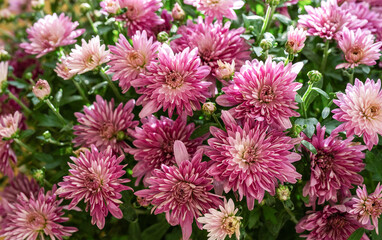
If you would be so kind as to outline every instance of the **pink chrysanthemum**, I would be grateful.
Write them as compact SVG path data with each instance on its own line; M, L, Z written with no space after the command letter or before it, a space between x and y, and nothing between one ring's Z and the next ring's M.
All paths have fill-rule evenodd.
M343 205L336 205L334 206L326 205L322 211L318 211L316 212L312 211L308 212L307 211L308 215L301 219L296 228L297 233L303 233L304 231L308 231L311 233L302 235L300 236L308 239L306 240L347 240L352 233L359 228L364 227L357 220L356 216L352 214L348 213L348 208ZM370 239L364 234L361 239L364 240Z
M70 70L68 64L68 60L67 56L63 56L57 64L55 69L54 70L57 74L57 75L65 80L68 80L75 76L75 73L70 73Z
M284 66L282 62L277 63L268 58L265 63L254 60L248 63L241 68L240 72L235 75L233 79L233 84L223 88L225 94L218 97L216 101L219 105L228 107L237 106L230 110L231 114L237 119L245 120L248 119L260 121L264 121L274 127L282 129L287 129L291 127L290 117L299 116L299 114L293 110L298 108L295 99L297 90L301 88L302 84L294 81L302 66L297 64Z
M237 240L241 239L240 238L240 222L242 218L235 215L239 211L235 207L234 203L231 198L227 203L226 198L224 201L224 208L221 204L219 207L220 211L213 209L209 209L209 213L205 213L204 217L199 217L198 220L200 223L204 224L203 229L205 229L209 232L208 235L208 240L224 240L228 234L230 239L234 233Z
M363 139L369 150L371 150L374 145L378 144L378 134L382 135L382 95L381 82L379 79L376 83L374 80L367 79L365 84L357 79L356 78L354 86L348 84L346 90L345 89L346 94L341 93L337 93L338 100L332 100L339 108L333 110L333 118L344 123L339 126L340 129L345 130L347 137L355 135L359 136L363 135Z
M307 29L308 35L318 36L322 38L327 40L334 39L338 40L340 38L340 34L345 26L351 30L355 30L363 27L367 24L367 20L363 20L359 19L355 16L346 10L341 8L337 4L337 0L328 0L321 2L321 7L315 8L311 6L305 6L305 9L308 14L304 15L299 15L299 19L298 23L303 27Z
M215 19L213 18L215 18L220 21L225 17L229 19L236 20L237 16L234 10L240 9L244 6L244 2L241 0L187 0L183 1L187 4L188 4L192 5L196 7L198 11L202 12L206 17L206 21L210 23Z
M22 117L22 114L18 111L13 114L4 115L0 116L0 137L3 138L11 138L19 129Z
M139 30L132 38L133 46L131 46L127 39L120 33L119 39L115 46L108 46L112 54L110 57L111 62L107 63L112 67L107 71L114 74L112 78L114 81L119 80L119 84L124 94L128 91L131 85L130 82L138 77L139 73L146 73L146 68L150 63L156 59L158 49L160 46L160 42L154 42L152 37L148 38L146 31L140 32Z
M121 102L116 109L114 106L114 102L113 98L109 103L100 96L96 95L96 102L93 103L93 107L84 107L84 114L78 112L74 114L80 124L73 127L76 137L73 141L76 147L80 146L89 147L93 144L102 151L107 149L110 146L114 152L117 152L121 154L125 151L128 146L124 140L128 129L133 129L138 125L138 121L133 121L134 115L132 112L134 107L134 100L131 100L124 105Z
M24 43L20 44L20 47L24 48L27 53L32 54L37 54L37 58L41 57L48 53L54 51L58 47L72 44L76 42L76 38L84 33L85 29L79 29L75 30L79 24L78 22L72 22L70 17L66 16L63 12L59 17L55 12L53 15L48 15L43 18L39 19L34 25L26 30L28 34L28 38L31 43Z
M210 95L208 89L211 83L203 80L210 74L210 68L207 66L201 66L201 61L197 54L197 48L190 51L189 47L180 53L175 54L167 44L163 44L158 53L158 62L152 62L147 68L147 73L141 75L130 84L138 90L136 92L143 95L137 101L137 105L143 105L143 108L139 115L140 118L146 117L162 108L165 112L167 109L171 118L175 109L179 115L186 114L192 116L194 111L201 109L200 103L204 103Z
M287 41L285 46L288 53L291 54L296 54L302 50L305 45L304 43L306 39L306 31L303 29L299 28L293 29L295 28L291 27L288 32L288 36Z
M358 215L358 218L361 224L370 224L370 217L375 228L377 235L378 233L378 219L382 213L382 187L379 182L373 194L368 195L366 185L363 185L363 189L359 186L356 192L358 197L351 199L355 202L353 205L353 209L348 212Z
M131 131L131 135L136 139L132 142L137 149L129 149L129 153L134 155L134 159L139 162L133 167L133 177L137 177L136 185L138 184L142 177L144 177L143 182L147 187L147 179L151 176L151 172L155 169L160 169L161 165L164 164L168 166L171 166L175 164L175 159L173 145L176 140L182 141L186 146L188 153L193 154L196 152L198 146L202 144L204 137L190 139L191 135L195 129L195 124L187 124L186 114L182 117L178 117L176 121L163 116L159 119L153 116L150 116L141 120L143 124L142 127L136 127L135 131Z
M366 149L366 146L352 142L352 138L348 138L344 140L336 133L332 133L329 137L325 138L325 132L326 128L317 123L317 133L310 139L303 134L304 139L311 143L317 151L317 154L310 153L310 161L311 174L310 179L306 184L303 190L303 196L309 196L310 206L315 206L318 197L318 204L322 204L326 201L338 202L338 194L342 197L350 196L351 194L349 190L353 188L352 184L357 185L361 184L363 180L362 176L357 173L361 172L364 168L365 164L363 162L365 155L362 151Z
M194 217L199 228L202 227L197 218L208 211L211 208L216 208L223 203L218 196L209 191L213 189L212 179L207 173L207 162L201 162L203 150L201 149L197 151L191 160L188 154L185 146L182 142L177 140L174 144L175 159L178 166L167 166L163 164L160 169L155 169L152 173L152 177L148 179L149 189L140 190L134 194L139 197L143 197L154 206L153 210L155 214L159 214L165 212L167 221L173 226L180 225L182 229L183 236L183 240L188 240L192 232L192 225Z
M126 26L128 29L128 36L132 36L136 34L137 31L146 31L149 36L153 36L155 37L153 32L153 28L164 23L164 20L159 17L156 13L163 5L161 0L119 0L119 4L121 8L126 8L127 10L126 12L116 17L116 19L120 21L124 21Z
M66 217L62 217L64 214L63 210L65 206L60 206L63 200L57 200L56 192L56 188L54 185L53 189L45 194L43 187L39 192L37 196L31 195L28 197L23 193L19 193L17 202L9 204L11 211L6 217L3 223L2 228L0 231L0 237L4 237L5 240L24 239L32 240L49 238L52 239L62 239L71 235L78 230L77 228L60 225L70 219Z
M367 20L367 22L363 29L371 31L372 33L376 33L377 31L378 25L380 25L381 24L379 20L380 17L378 13L370 9L370 4L364 1L360 2L345 2L345 3L341 5L341 8L346 10L357 17L358 19L362 19Z
M218 60L229 63L233 61L235 62L235 68L238 72L245 61L250 59L250 47L241 36L245 31L244 27L230 30L231 23L227 22L223 25L219 22L208 24L203 22L203 21L200 17L195 25L192 21L188 21L187 25L179 27L178 34L183 36L175 40L171 41L171 46L175 52L180 52L189 47L192 49L196 47L198 48L198 54L200 57L203 64L211 67L211 76L215 76L218 65Z
M60 197L72 200L69 206L72 210L82 199L86 204L86 211L89 211L92 218L91 223L97 225L100 230L105 226L105 218L109 212L118 219L122 218L123 214L119 207L122 202L119 200L122 196L120 192L132 189L122 184L131 180L121 178L126 172L122 169L127 165L120 165L125 156L123 154L117 158L110 147L100 153L96 147L92 144L91 150L87 150L78 157L70 157L74 163L68 163L71 169L68 171L72 174L64 177L64 181L59 183L60 188L57 191Z
M351 31L344 27L341 37L338 42L339 46L344 53L347 63L343 63L336 66L336 69L343 68L354 68L359 65L362 64L370 66L376 65L376 60L379 60L382 42L378 42L374 43L375 37L367 30L356 29L358 31Z
M10 177L13 177L13 170L11 165L11 161L14 164L16 164L17 160L16 154L14 152L11 147L11 145L12 141L4 141L0 139L0 172Z
M275 194L275 188L280 180L281 183L287 182L294 183L302 176L296 170L292 163L301 159L300 155L289 151L299 142L287 136L282 132L276 129L272 129L263 122L253 121L249 121L245 122L243 127L238 126L236 120L226 111L222 111L222 119L225 125L227 132L215 127L210 127L210 132L215 137L208 140L210 147L206 154L211 158L212 162L208 172L213 176L215 180L222 183L226 194L231 190L238 191L241 200L246 196L248 208L253 209L255 199L261 202L266 191L273 195Z
M8 7L11 12L15 14L20 14L24 12L28 12L32 10L31 4L31 0L9 0L8 3L9 3L9 7Z
M105 45L103 44L101 45L99 36L94 37L87 42L82 38L82 46L76 45L74 50L73 48L68 58L67 64L68 66L70 74L81 74L90 71L103 64L109 61L109 54L110 54L109 50L105 50Z
M6 61L1 61L0 64L0 94L1 94L3 82L5 82L7 80L8 70L8 62Z
M101 1L100 5L102 9L101 12L105 14L116 14L119 9L120 11L119 0L104 0L102 1Z

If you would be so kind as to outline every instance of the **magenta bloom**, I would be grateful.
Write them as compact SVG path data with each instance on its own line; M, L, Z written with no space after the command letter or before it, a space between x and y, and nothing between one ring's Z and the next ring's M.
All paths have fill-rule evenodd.
M146 31L141 32L137 31L135 35L132 38L133 46L131 46L127 39L121 34L119 35L119 39L115 46L108 46L112 54L110 57L110 62L107 64L111 66L107 73L114 73L112 79L115 81L119 80L119 84L124 94L128 91L131 85L130 82L138 77L139 73L146 73L146 68L150 63L156 59L158 49L160 46L160 42L154 42L152 37L148 38Z
M381 82L379 79L376 83L374 80L367 79L365 84L357 79L356 78L354 86L348 84L346 90L345 89L346 94L341 93L337 93L338 100L332 100L339 108L333 110L333 118L344 123L339 126L340 130L345 130L347 137L355 135L359 136L363 135L363 139L369 150L371 150L374 145L378 144L378 134L382 135L382 97Z
M340 40L340 34L344 27L354 30L364 27L368 21L359 19L355 16L346 10L341 8L337 4L337 0L329 0L321 2L321 7L315 8L311 6L305 6L305 9L308 14L304 15L299 15L299 19L298 23L303 27L307 29L308 35L320 36L318 37L329 40L332 39Z
M83 34L85 31L85 29L79 29L75 30L79 24L78 22L72 22L70 17L66 16L63 12L59 17L55 12L53 15L48 15L43 18L39 19L34 25L26 30L28 34L28 38L31 43L24 43L20 44L20 47L24 48L27 53L32 54L37 54L37 58L41 57L48 53L54 51L58 47L72 44L76 42L76 38Z
M194 5L197 9L199 11L203 13L206 17L206 22L211 23L214 19L215 18L220 21L225 17L229 19L236 20L237 16L234 10L240 9L244 6L244 2L241 0L212 0L214 1L208 0L185 0L184 2L187 4Z
M302 235L300 236L308 239L306 240L347 240L350 235L356 230L361 227L365 227L360 224L357 220L356 216L352 214L348 213L347 207L343 205L336 205L334 206L326 205L322 211L309 211L307 216L303 217L297 225L296 228L297 233L303 233L304 231L308 231L311 233ZM364 234L361 240L368 240L369 238Z
M200 103L204 103L210 95L208 89L211 83L203 80L210 74L210 68L206 66L201 66L201 61L197 54L197 48L190 51L189 47L180 53L174 54L169 45L163 44L159 51L158 58L158 62L152 62L147 68L147 74L140 74L138 78L132 81L130 84L138 90L136 92L143 95L137 100L137 105L143 105L143 108L139 115L141 119L163 108L163 112L167 110L171 118L175 109L179 115L186 114L192 116L194 111L201 109Z
M241 200L246 196L248 208L252 211L255 199L261 202L266 191L273 195L275 194L275 189L279 181L282 183L286 182L295 183L302 176L296 170L292 163L301 159L300 155L290 151L298 142L278 130L269 128L264 122L252 121L246 121L242 127L238 126L236 120L226 111L222 111L222 119L225 124L226 132L213 126L209 129L214 138L207 140L210 147L205 154L212 159L212 164L208 171L214 178L217 181L222 183L226 194L231 190L238 191Z
M370 5L367 1L353 2L348 1L341 5L341 8L346 10L357 17L358 19L367 20L366 24L363 28L363 30L370 30L373 34L378 32L378 25L381 25L381 21L379 20L380 16L381 15L377 12L370 9ZM381 0L376 0L379 1Z
M105 226L105 218L109 212L118 219L122 218L123 214L119 207L122 202L119 200L122 196L120 192L126 190L133 190L122 184L131 181L128 179L121 179L125 174L123 168L127 165L120 165L125 156L123 154L117 158L110 147L103 151L99 152L93 144L90 150L85 151L85 153L81 153L79 157L70 157L74 163L68 163L71 169L68 171L72 174L64 177L64 181L59 183L58 195L63 198L72 200L69 206L72 210L82 199L86 204L86 211L89 211L92 218L91 223L97 225L100 230Z
M66 217L62 217L64 214L63 209L67 206L60 206L63 200L57 200L56 187L54 186L52 190L44 194L44 188L41 188L37 196L31 195L28 197L23 193L19 193L17 202L8 205L11 210L4 220L0 233L0 237L4 237L5 240L24 239L32 240L49 238L52 239L62 239L71 235L78 230L77 228L60 225L70 219Z
M358 218L361 224L370 224L370 216L375 229L378 235L378 219L382 213L382 187L379 182L373 194L368 195L367 190L364 184L362 189L359 185L357 192L357 197L352 199L355 203L353 204L353 208L350 213L358 215Z
M216 101L220 106L231 107L236 106L229 111L237 119L245 120L248 119L260 121L264 121L274 127L282 129L289 129L292 125L289 118L300 114L293 110L298 108L295 99L297 90L301 88L302 84L294 81L296 78L301 66L296 64L295 65L289 64L286 66L281 62L277 63L268 58L265 63L255 60L248 62L241 68L240 72L235 75L233 79L233 84L223 88L225 94L218 97Z
M121 15L117 16L116 19L120 21L124 21L128 31L127 35L131 37L131 36L135 35L137 31L146 31L149 36L153 36L155 37L152 29L159 25L163 24L164 20L159 17L156 13L163 5L161 0L119 0L119 6L128 10Z
M370 66L375 65L381 54L380 49L382 45L382 42L373 43L375 38L368 30L357 29L357 31L351 31L346 28L344 28L342 32L342 36L338 43L339 46L345 55L345 60L348 62L337 65L336 69L343 68L354 68L359 65L362 64Z
M136 149L129 149L129 153L134 155L134 159L139 162L133 167L133 177L137 177L136 186L142 177L144 177L143 183L147 186L147 179L153 174L151 174L154 169L160 169L163 163L167 166L171 166L175 164L175 158L173 146L175 141L178 140L182 141L185 145L188 153L193 154L196 152L198 146L202 145L204 137L190 139L191 135L195 129L195 125L193 123L187 125L187 121L186 116L180 117L175 121L163 116L159 119L151 115L149 117L141 119L143 124L141 128L137 127L132 131L132 135L136 140L132 141Z
M318 197L318 204L322 204L326 201L338 202L338 195L343 197L350 196L351 194L349 189L353 188L352 184L357 185L361 184L363 180L362 176L357 173L361 172L366 165L362 162L366 155L362 151L366 149L366 146L357 144L352 141L352 137L342 140L338 133L332 133L329 137L325 138L325 132L326 128L317 123L317 133L310 139L303 134L305 140L311 143L317 149L317 154L310 153L310 161L311 174L310 179L306 184L303 190L303 196L309 196L310 206L315 206Z
M233 61L235 62L236 71L239 71L241 67L245 62L246 60L250 60L250 47L240 35L245 33L245 28L230 29L231 22L227 22L223 25L219 22L208 24L203 22L203 21L200 17L195 25L192 21L188 21L187 25L179 27L178 32L182 37L171 42L171 46L175 52L180 52L189 47L192 49L196 47L198 48L198 54L200 57L203 64L211 67L211 76L215 76L218 65L218 60L229 63Z
M11 163L15 165L17 161L17 159L16 155L12 149L11 146L12 141L4 141L0 139L0 172L10 177L13 177L14 173L12 168Z
M108 102L98 95L97 96L92 108L84 107L84 114L78 112L74 114L80 124L73 127L76 137L73 141L76 147L80 146L89 147L93 144L102 151L105 150L110 146L114 152L117 152L121 154L125 151L128 146L124 140L128 129L133 129L138 125L138 121L133 121L134 115L132 112L134 107L134 100L130 100L124 106L121 102L116 109L114 106L114 99Z
M156 169L152 172L152 176L147 181L149 185L149 189L140 190L135 193L138 197L142 197L146 199L154 206L153 211L156 215L165 212L167 221L173 226L180 225L182 229L183 236L183 240L188 240L191 235L193 219L195 218L197 225L201 230L202 226L198 221L197 218L208 211L211 208L216 208L222 204L222 200L216 195L209 191L213 189L212 179L207 173L207 162L201 162L203 150L198 150L190 160L186 147L182 142L177 140L174 144L174 150L177 166L167 166L163 164L160 169Z

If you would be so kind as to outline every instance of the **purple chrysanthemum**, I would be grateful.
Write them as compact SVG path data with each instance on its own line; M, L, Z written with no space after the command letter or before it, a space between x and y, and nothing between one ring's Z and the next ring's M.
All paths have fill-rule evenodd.
M129 153L134 155L134 159L139 162L133 167L133 177L137 177L136 185L138 184L142 177L144 177L143 182L147 187L147 179L151 176L151 172L155 169L160 169L161 165L164 164L168 166L171 166L175 164L175 159L173 145L176 140L182 141L186 146L188 153L193 154L196 152L198 146L202 144L204 137L194 139L190 139L191 135L195 129L195 125L193 123L187 125L187 120L185 115L182 117L178 117L176 121L163 116L159 119L153 116L150 116L141 120L143 124L142 127L136 127L135 131L131 131L131 135L136 139L132 142L137 149L129 149Z
M119 39L115 46L108 46L112 54L110 57L110 62L107 64L112 67L107 71L114 74L112 78L115 81L119 80L119 84L124 94L128 91L131 85L130 82L138 77L140 73L146 73L146 67L157 57L157 53L160 43L154 41L152 37L148 38L146 31L140 32L138 31L132 38L132 46L128 41L122 34L119 35Z
M84 33L86 29L79 29L75 30L79 24L78 22L72 22L70 17L67 16L63 13L58 16L55 12L53 15L48 15L43 18L39 19L34 25L26 30L28 34L28 38L32 43L24 43L20 44L20 47L24 48L27 53L32 54L37 54L37 58L41 57L48 53L54 51L58 47L72 44L76 42L76 38Z
M132 111L134 107L134 100L130 100L124 106L121 102L116 109L114 106L114 102L113 98L109 103L100 96L98 94L92 107L84 107L84 114L78 112L74 114L80 124L73 127L76 138L73 139L75 146L89 147L93 144L101 150L104 150L110 146L114 152L117 152L121 154L125 151L128 146L124 140L128 129L133 129L138 125L138 121L133 121L134 115Z
M248 119L260 121L264 121L268 124L281 129L287 129L291 127L290 117L299 116L299 113L293 110L298 108L295 99L297 90L301 88L302 84L295 81L296 77L302 66L295 64L289 64L285 66L283 62L275 63L269 57L265 63L255 60L248 62L241 68L240 72L235 75L233 79L233 84L223 88L225 94L218 97L216 101L220 105L228 107L236 106L229 111L235 118L244 120Z
M62 217L64 214L63 210L65 206L60 206L63 200L57 200L56 187L54 186L52 190L44 194L44 188L41 188L37 196L31 195L28 197L23 193L19 193L17 202L9 204L10 210L3 222L2 228L0 231L0 237L4 237L5 240L26 239L30 240L43 239L48 236L51 239L62 239L71 235L78 230L77 228L60 225L70 219L66 217Z
M362 162L366 155L362 151L366 149L366 146L352 142L352 138L348 138L344 140L336 133L332 133L329 137L325 138L325 132L326 128L317 123L317 133L310 139L303 134L304 139L312 144L317 151L317 154L310 153L310 162L311 174L310 179L306 184L303 190L303 196L309 196L310 201L309 205L315 206L317 198L318 200L318 204L322 204L326 201L338 202L338 195L342 197L350 196L351 194L349 190L353 188L352 184L357 185L361 184L363 180L362 176L357 173L361 172L366 165Z
M122 169L127 165L120 165L125 156L122 155L117 158L113 153L110 147L100 153L96 147L92 144L91 150L87 150L78 157L70 157L74 163L68 163L71 169L68 171L72 174L64 177L63 181L58 184L60 187L58 191L59 196L68 199L72 200L69 206L72 210L82 199L86 204L86 211L90 211L92 217L91 224L96 224L100 230L105 226L105 218L109 212L115 217L119 219L123 216L122 212L118 205L123 203L119 200L122 196L120 192L126 190L133 190L122 184L131 180L121 178L126 172Z
M201 61L197 54L197 49L190 50L189 47L179 53L175 54L167 44L163 44L158 53L158 62L153 62L148 66L146 74L140 74L138 78L132 81L131 85L136 88L138 93L143 95L137 101L137 105L143 105L143 108L139 115L140 118L146 117L162 108L165 112L167 109L171 118L175 109L179 115L186 114L192 116L194 111L201 109L200 103L204 103L210 95L208 89L211 83L203 80L210 74L210 68L206 66L201 66Z
M181 225L183 236L183 240L188 240L192 232L192 225L194 218L200 230L203 226L198 222L197 218L208 211L211 208L216 208L222 204L222 200L216 195L209 191L213 189L212 179L207 173L207 162L201 162L203 149L199 149L190 160L186 147L182 142L177 140L174 144L174 150L177 166L167 166L163 164L160 169L156 169L152 172L152 176L147 181L149 185L149 189L140 190L134 194L139 197L143 197L154 206L153 210L155 214L159 214L165 212L167 221L172 225Z
M296 170L292 163L301 159L299 154L289 151L293 148L297 141L287 136L282 132L276 129L272 129L263 122L253 121L246 121L243 127L238 126L236 120L226 111L222 111L222 119L225 124L226 131L213 127L210 128L210 132L215 137L208 140L210 147L206 154L211 158L212 162L208 172L213 176L215 180L222 183L226 194L231 190L238 191L241 200L246 196L248 208L253 209L255 199L261 202L266 191L273 195L275 194L275 188L280 180L281 183L287 182L294 183L302 176Z

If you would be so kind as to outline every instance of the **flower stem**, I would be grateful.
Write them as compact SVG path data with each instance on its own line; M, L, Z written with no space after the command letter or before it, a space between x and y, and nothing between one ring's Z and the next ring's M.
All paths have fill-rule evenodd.
M87 97L85 93L77 81L73 78L72 79L72 80L75 86L79 92L85 102L86 101L87 103L91 103L90 102Z
M266 13L263 24L261 30L260 34L257 40L257 44L259 44L262 39L263 36L266 30L268 25L271 18L271 16L274 11L274 7L270 5L268 5Z
M283 203L284 208L286 211L290 216L291 221L293 221L296 225L298 222L298 221L293 213L290 209L290 208L286 206L284 202Z
M326 67L328 57L329 53L329 47L330 43L329 40L326 40L325 45L324 51L323 58L321 65L321 73L324 73L324 71Z
M89 12L85 14L87 15L86 16L91 25L92 28L95 33L98 34L98 30L95 26L93 20L92 20Z
M59 110L53 105L49 99L45 99L44 102L46 103L56 116L58 118L59 118L62 123L66 124L67 122L62 116L59 112Z
M33 153L34 151L32 148L27 145L17 138L14 138L14 141L21 147L27 150L28 152Z
M349 83L353 85L354 83L354 73L355 69L354 68L351 68L350 72L351 71L349 75Z
M309 83L308 89L307 89L302 98L302 107L304 118L307 118L307 108L308 106L306 105L309 95L312 90L313 84Z
M14 95L11 91L7 90L7 95L8 93L9 98L13 100L20 105L25 112L29 115L33 112L18 98Z
M212 116L217 124L218 124L221 129L225 129L224 128L218 119L215 113L213 113Z
M120 93L118 89L114 84L111 79L109 75L105 73L105 69L101 68L100 73L100 74L104 80L105 80L109 83L108 84L111 88L118 100L122 102L124 99L122 95Z

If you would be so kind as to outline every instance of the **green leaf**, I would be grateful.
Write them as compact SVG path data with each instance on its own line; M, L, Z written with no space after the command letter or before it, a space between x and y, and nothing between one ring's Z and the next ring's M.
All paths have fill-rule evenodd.
M35 131L31 129L27 129L27 130L21 132L19 139L20 137L20 139L24 139L34 134L35 132Z
M305 140L302 140L301 143L303 145L310 151L314 154L317 154L317 151L315 147L309 142Z
M277 219L275 215L277 212L277 210L266 205L264 205L262 209L263 209L264 218L267 220L268 220L274 224L278 223L277 222Z
M129 225L128 233L132 240L138 240L142 239L141 234L140 226L139 225L138 221L134 221L136 222L131 222Z
M161 239L165 234L169 228L171 226L165 221L163 221L152 225L144 230L142 234L142 240L146 240Z
M330 99L329 95L324 91L322 89L315 87L313 87L312 90L314 90L323 96L327 99Z
M375 152L369 152L369 150L366 154L366 170L370 171L372 174L372 180L377 181L382 181L382 164L380 164L380 159L381 161L382 156L381 152L378 152L378 154L373 153Z
M362 237L365 231L365 229L364 228L360 228L358 229L351 234L349 238L346 240L360 240Z
M259 34L261 30L262 24L263 26L264 18L262 17L257 15L253 15L249 16L243 15L244 27L246 28L253 27L253 32L257 34Z
M216 123L210 122L208 123L202 124L201 127L197 128L193 133L191 136L191 139L193 139L201 136L209 132L210 127L213 126L218 127L218 124Z
M325 107L322 112L322 118L325 119L329 116L330 112L330 108L329 107Z
M362 71L366 74L369 74L370 72L370 67L363 65L361 65L361 67Z
M292 23L291 19L284 15L276 13L275 15L274 13L274 17L282 23L286 25L290 25L291 21Z
M296 102L298 103L302 103L302 99L300 95L298 94L296 94L295 99Z

